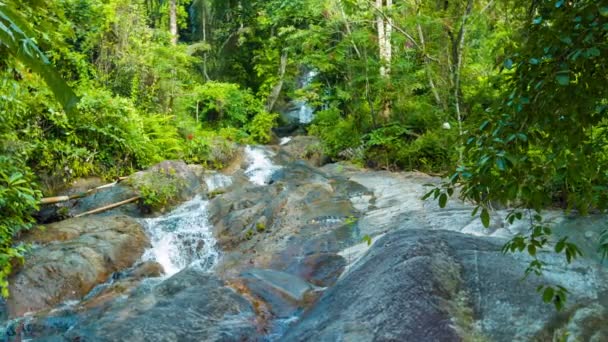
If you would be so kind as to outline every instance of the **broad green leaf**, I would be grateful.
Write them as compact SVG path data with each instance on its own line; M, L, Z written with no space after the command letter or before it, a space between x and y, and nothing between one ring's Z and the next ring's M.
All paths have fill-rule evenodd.
M489 228L490 224L490 217L489 212L487 208L483 208L483 209L480 216L482 223L485 228Z
M446 193L442 193L439 198L439 204L440 208L445 208L446 205L448 200L448 197Z

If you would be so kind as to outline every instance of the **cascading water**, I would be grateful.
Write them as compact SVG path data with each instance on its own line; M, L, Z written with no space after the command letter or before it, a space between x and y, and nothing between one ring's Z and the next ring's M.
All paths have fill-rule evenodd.
M291 104L291 109L286 115L293 120L301 124L308 124L312 122L314 118L314 109L304 100L294 100ZM300 80L299 84L299 88L302 89L307 87L311 84L313 80L319 73L315 70L310 70L304 74Z
M224 175L220 173L216 173L208 177L205 178L205 182L207 186L207 190L210 192L214 191L218 189L229 187L232 183L232 178L229 176Z
M280 169L280 167L273 164L270 158L272 153L260 147L247 146L245 149L246 158L248 165L245 173L251 182L258 185L265 185L269 183L273 173Z
M207 209L208 201L198 196L192 200L183 204L169 214L156 218L144 219L142 222L150 238L152 246L143 256L143 260L154 260L162 265L167 276L173 275L191 264L197 264L205 270L210 270L217 262L219 255L208 218Z

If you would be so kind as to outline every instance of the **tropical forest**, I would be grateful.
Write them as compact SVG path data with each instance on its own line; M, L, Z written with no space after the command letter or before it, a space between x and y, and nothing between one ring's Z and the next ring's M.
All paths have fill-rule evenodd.
M608 341L608 0L0 0L0 338L8 341Z

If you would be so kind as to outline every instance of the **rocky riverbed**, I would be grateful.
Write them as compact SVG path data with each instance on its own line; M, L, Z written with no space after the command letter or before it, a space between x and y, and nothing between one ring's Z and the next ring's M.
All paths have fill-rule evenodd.
M587 233L576 235L587 256L569 265L557 255L541 254L540 258L546 263L544 276L521 279L530 259L524 254L502 254L501 248L508 238L527 228L524 224L510 226L504 222L505 212L493 212L492 226L486 230L471 213L472 206L454 200L444 209L420 199L426 191L425 183L438 183L439 179L420 173L396 173L366 170L347 164L320 165L323 159L311 138L296 137L279 146L245 147L240 162L223 173L210 172L178 162L164 162L155 169L171 169L186 182L179 195L183 203L171 211L143 218L133 204L98 215L60 221L25 235L24 240L34 245L25 262L11 277L11 296L4 305L5 324L3 331L6 340L54 341L550 341L565 338L569 341L608 341L608 272L593 254L600 232L608 227L605 217L571 218L550 212L558 237L579 228ZM134 195L134 189L120 184L99 194L67 204L71 214L87 211L95 204L116 202ZM543 302L535 288L545 283L563 285L570 290L568 305L560 312Z

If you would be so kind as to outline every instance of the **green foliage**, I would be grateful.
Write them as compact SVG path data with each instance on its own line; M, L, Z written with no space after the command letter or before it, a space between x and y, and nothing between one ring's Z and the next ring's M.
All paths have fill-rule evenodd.
M34 222L31 214L38 209L38 202L41 197L41 193L33 182L34 175L22 164L4 156L0 156L0 281L1 293L4 298L8 296L8 286L7 279L11 272L15 263L23 260L24 245L14 245L13 239L18 236L20 232L31 228Z
M264 144L270 143L272 136L271 129L277 125L278 114L272 114L265 112L261 112L255 116L251 122L247 127L247 129L250 133L251 139L257 143Z
M239 128L244 126L253 118L258 114L263 112L263 107L260 101L253 96L250 91L241 89L238 84L215 82L208 82L200 86L196 87L193 91L191 96L184 100L184 105L193 117L197 114L197 107L200 121L205 122L213 127L225 127L230 126Z
M78 100L72 89L66 83L52 66L48 58L41 50L36 43L36 34L31 28L32 23L28 23L28 19L23 17L17 9L21 4L10 1L0 2L0 47L4 46L10 54L26 65L41 76L53 92L56 98L62 105L67 112L73 113L73 108ZM26 11L32 9L26 5Z
M360 141L360 133L357 129L356 124L352 118L347 118L343 119L340 111L336 108L331 108L316 113L315 119L309 130L309 134L316 135L322 139L325 151L330 157L337 157L339 153L349 148L359 147Z
M540 1L533 4L534 17L524 26L521 37L523 44L512 49L502 65L505 69L504 82L505 100L486 111L483 119L467 141L461 165L455 171L450 181L440 192L459 185L462 198L478 203L485 213L493 202L521 208L529 208L527 216L516 210L508 218L509 222L525 218L531 222L528 234L515 236L503 249L509 252L525 252L533 258L525 274L541 274L544 264L536 257L539 251L552 246L555 253L563 254L568 263L582 255L580 249L566 237L554 242L550 227L542 223L541 211L548 206L559 206L568 212L575 210L581 214L606 210L608 175L606 171L606 150L608 143L605 133L608 91L603 85L606 75L597 72L597 68L607 63L608 45L605 38L608 33L608 18L602 13L599 2L588 0L570 2ZM542 294L546 302L553 302L559 310L566 299L564 290L548 286ZM489 215L481 215L484 225L489 225ZM605 251L604 240L600 240L600 252Z
M131 185L137 189L142 199L140 203L142 204L142 208L146 211L163 209L170 205L175 204L180 191L184 188L185 185L183 180L176 178L172 172L156 171L143 173L143 176L135 178L131 181Z

